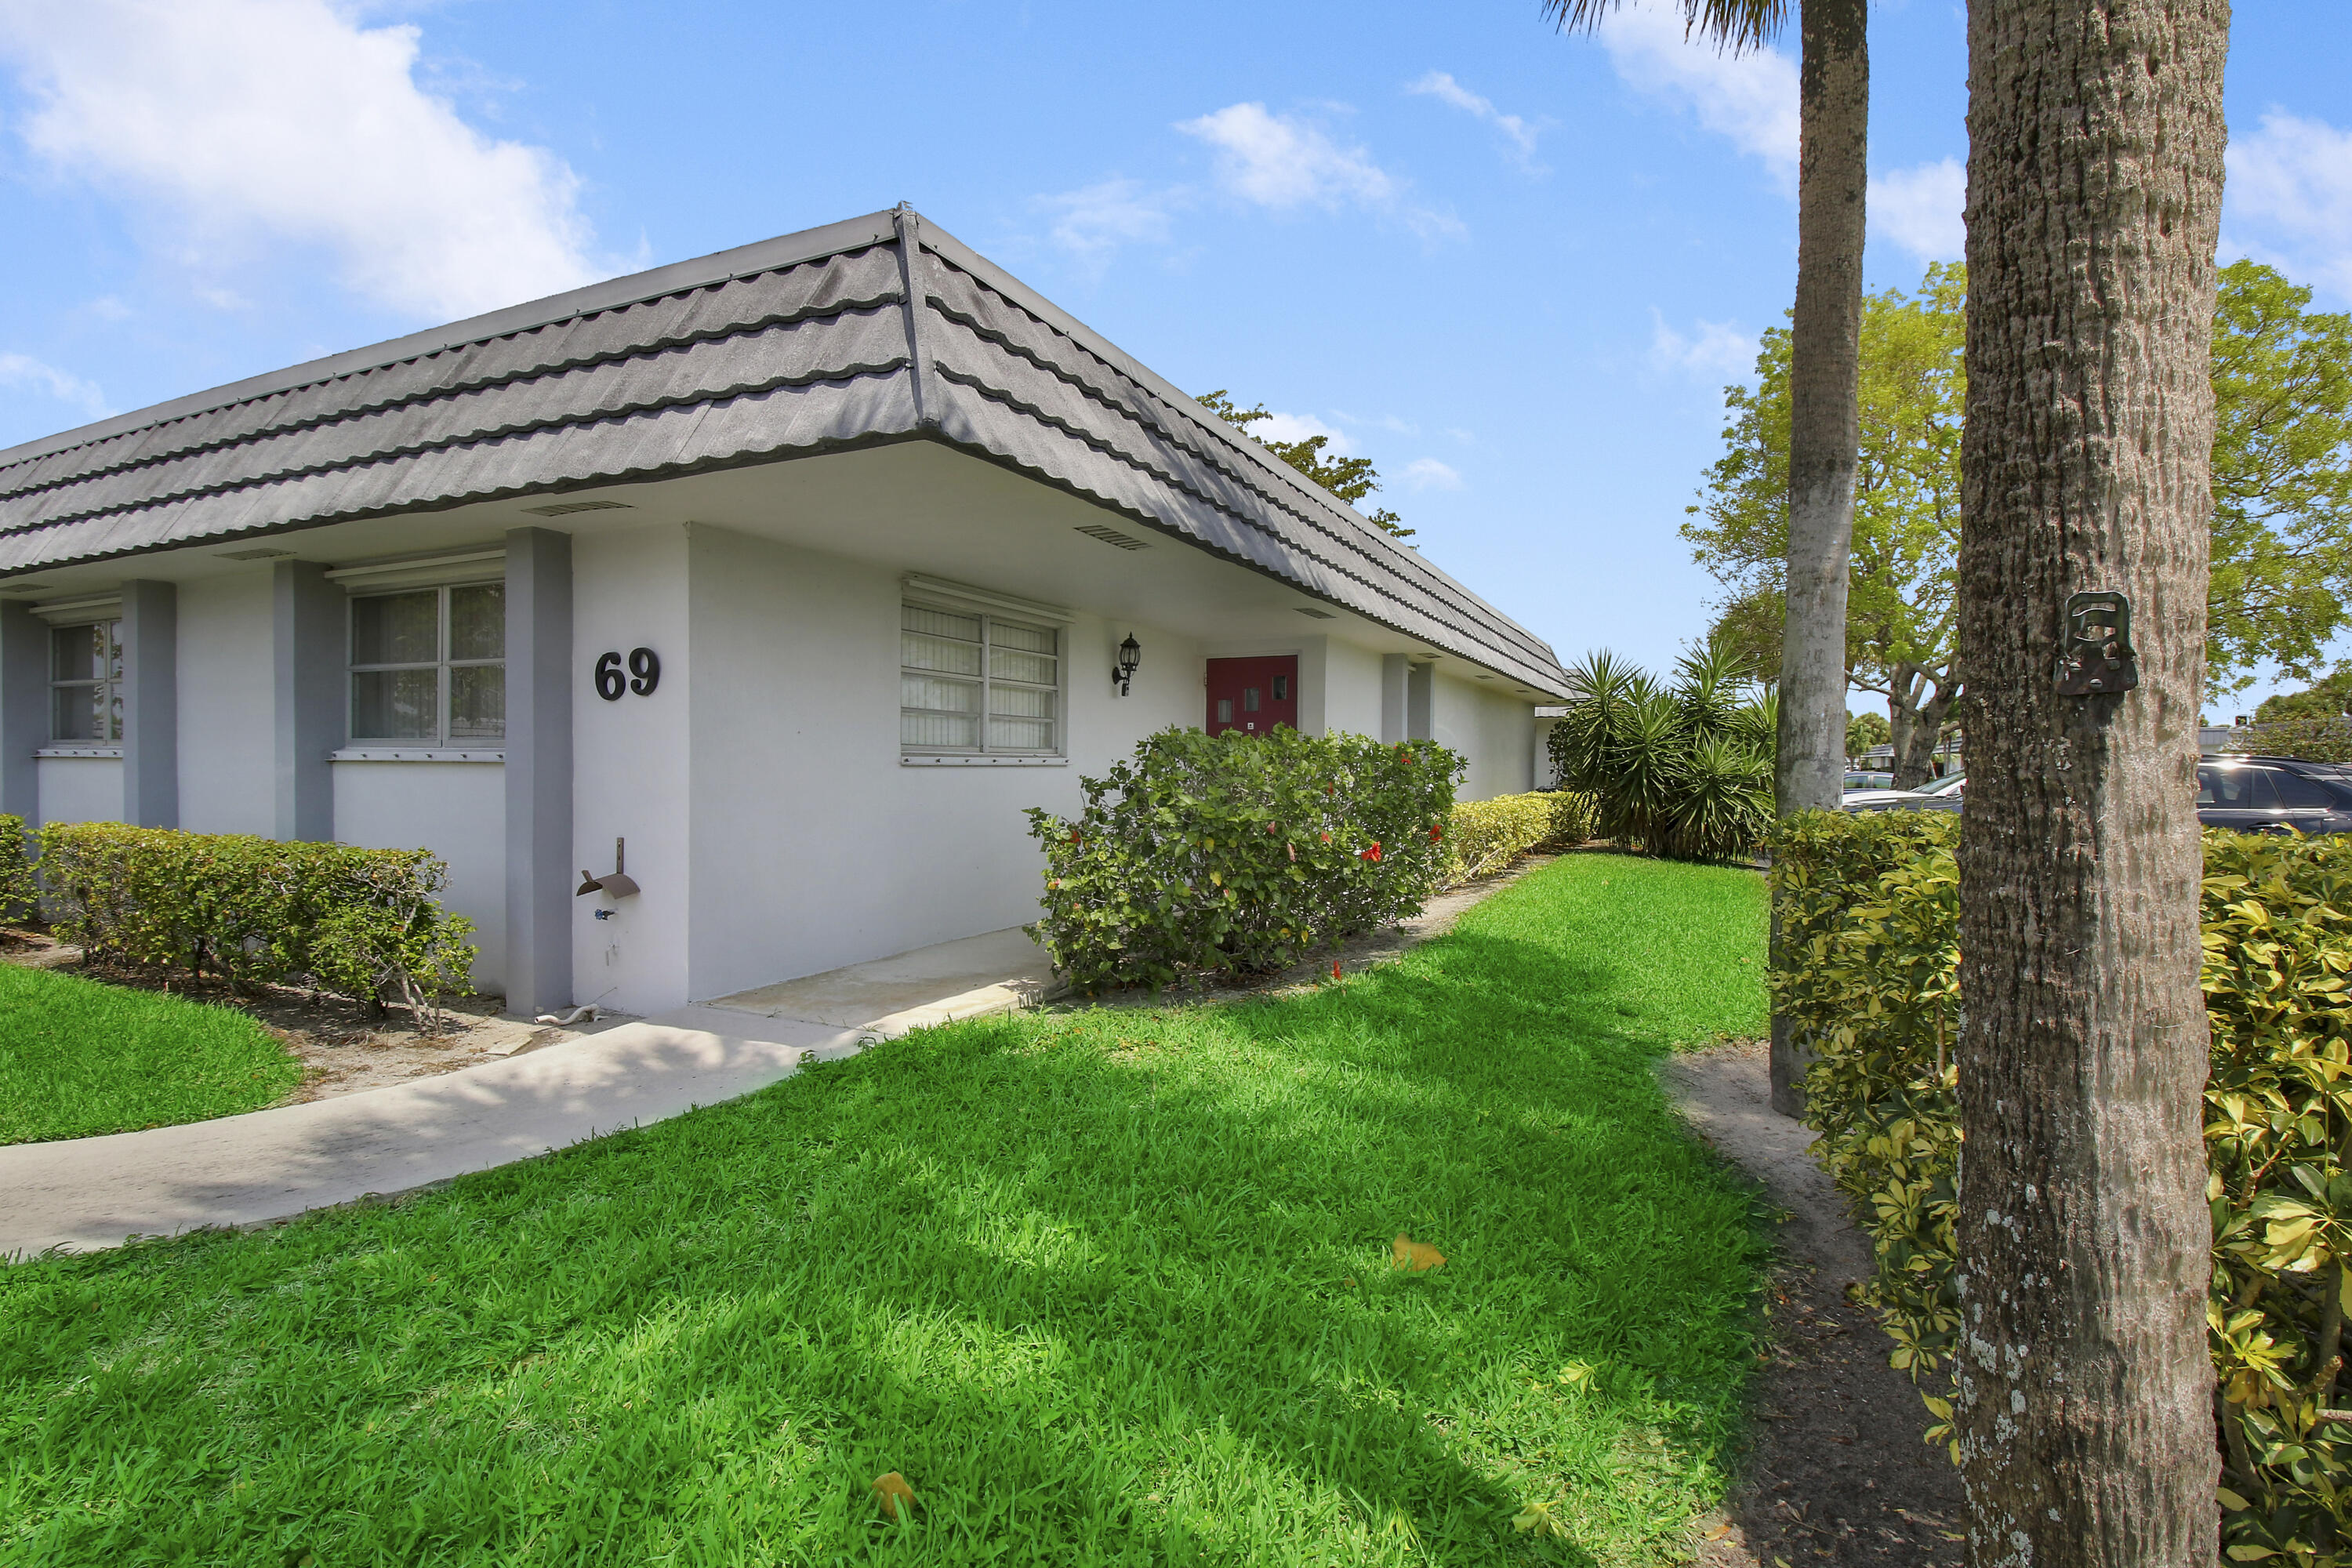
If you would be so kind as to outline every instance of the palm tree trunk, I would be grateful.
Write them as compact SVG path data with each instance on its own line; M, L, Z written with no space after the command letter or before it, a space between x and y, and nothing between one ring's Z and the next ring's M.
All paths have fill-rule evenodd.
M2192 802L2205 615L2212 412L2208 367L2224 139L2221 90L2229 0L1971 0L1966 429L1958 623L1971 780L1959 850L1961 952L1958 1432L1975 1568L2204 1568L2217 1560L2216 1454L2204 1313L2210 1243L2200 1113L2209 1037L2199 985L2200 849ZM2130 692L2061 697L2055 683L2066 597L2098 588L2130 596L2139 685Z
M1783 646L1775 769L1776 809L1780 816L1838 805L1844 771L1847 577L1859 446L1859 338L1864 238L1868 109L1867 0L1802 0L1798 278L1791 332L1790 502ZM1786 1114L1802 1113L1802 1078L1812 1053L1797 1039L1787 1017L1774 1017L1770 1058L1772 1102Z

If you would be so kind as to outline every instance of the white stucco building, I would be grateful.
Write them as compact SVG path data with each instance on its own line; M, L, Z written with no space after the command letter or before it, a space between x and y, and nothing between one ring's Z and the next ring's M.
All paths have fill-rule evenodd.
M1532 709L1562 690L1550 648L953 238L903 208L610 282L193 395L0 453L0 808L36 822L91 819L437 850L452 867L451 905L480 926L478 983L526 1011L584 1000L641 1014L1033 919L1038 863L1022 808L1075 809L1078 782L1169 724L1272 724L1443 741L1469 758L1469 797L1531 788L1538 765ZM574 896L582 869L610 873L619 838L636 894ZM1140 657L1125 693L1111 675L1129 637Z

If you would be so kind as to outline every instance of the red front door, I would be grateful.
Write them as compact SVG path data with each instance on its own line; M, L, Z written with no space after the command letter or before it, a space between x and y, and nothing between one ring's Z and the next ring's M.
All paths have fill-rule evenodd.
M1297 656L1243 658L1213 658L1207 661L1207 731L1212 736L1232 729L1262 735L1278 724L1297 727Z

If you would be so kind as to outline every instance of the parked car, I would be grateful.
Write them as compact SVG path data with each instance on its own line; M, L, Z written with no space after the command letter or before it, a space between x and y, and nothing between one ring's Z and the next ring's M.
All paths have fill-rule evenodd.
M2227 756L2204 759L2198 766L2198 816L2203 826L2253 832L2283 833L2291 829L2308 836L2352 832L2352 767L2269 756ZM1903 809L1960 810L1966 795L1964 773L1932 782L1918 791L1853 791L1843 796L1843 809L1853 811Z
M1895 809L1929 809L1959 811L1964 795L1966 774L1956 773L1934 780L1916 790L1875 789L1851 789L1844 794L1841 805L1845 811L1872 811Z
M2198 815L2204 826L2255 832L2279 833L2293 829L2308 836L2352 831L2352 768L2272 756L2221 756L2204 759L2198 766Z
M1844 776L1843 789L1847 792L1862 790L1885 790L1893 787L1893 775L1889 773L1867 771L1849 771Z

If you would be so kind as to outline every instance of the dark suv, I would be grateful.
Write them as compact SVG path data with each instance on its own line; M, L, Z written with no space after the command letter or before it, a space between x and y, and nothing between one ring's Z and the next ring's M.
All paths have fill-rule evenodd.
M2198 767L2198 815L2203 826L2275 834L2291 827L2307 836L2352 831L2352 769L2336 764L2311 763L2279 757L2230 755L2203 758Z

